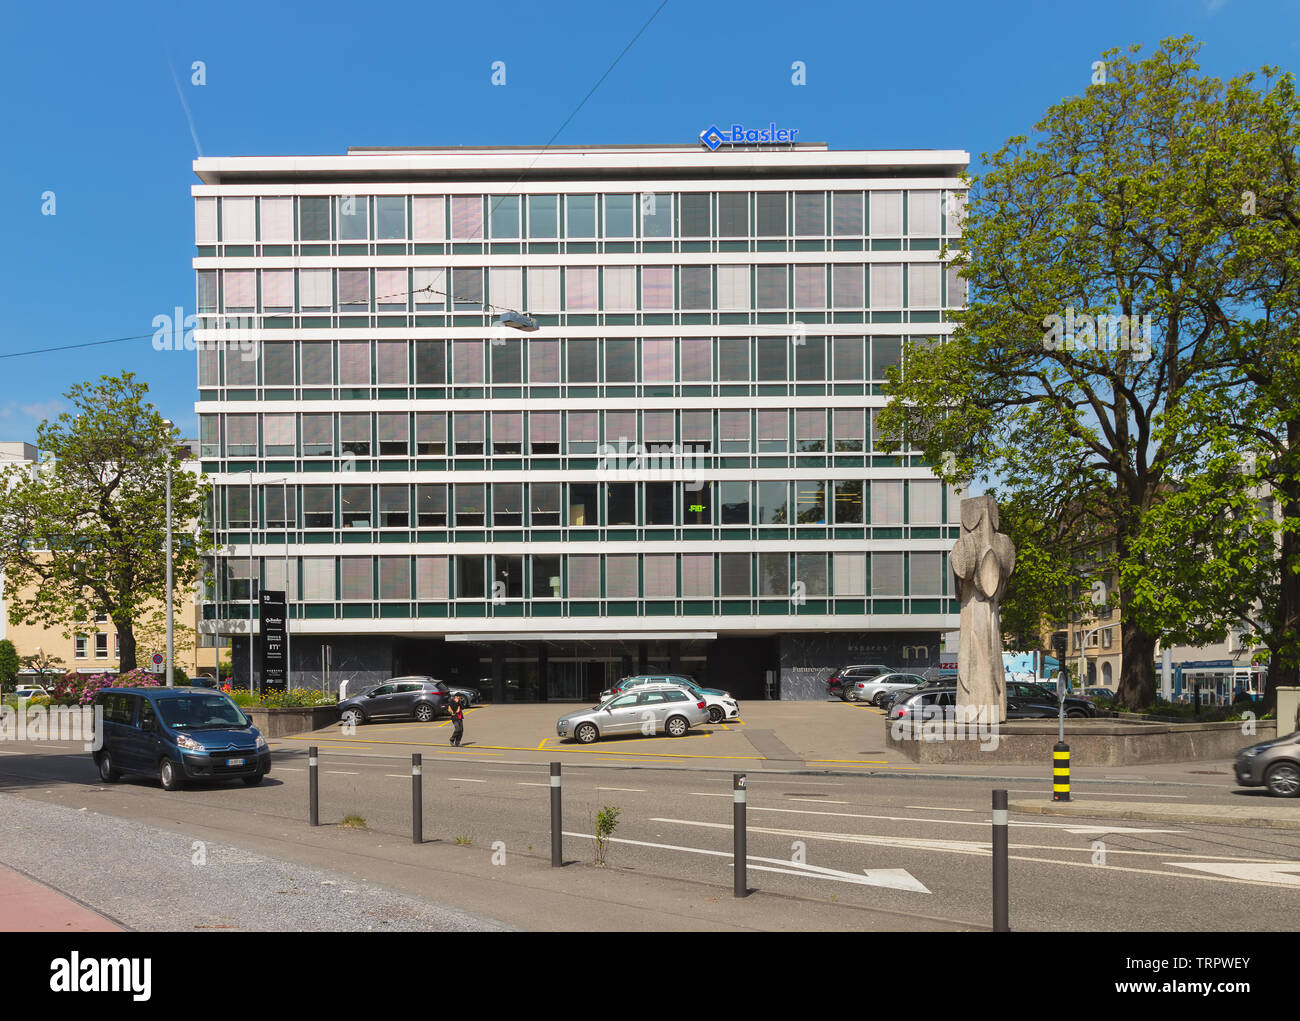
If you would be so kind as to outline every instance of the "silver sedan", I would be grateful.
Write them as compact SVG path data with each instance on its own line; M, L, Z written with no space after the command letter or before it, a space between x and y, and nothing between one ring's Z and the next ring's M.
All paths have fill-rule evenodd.
M557 735L563 739L573 738L582 743L591 743L604 736L640 733L649 736L663 732L675 737L682 736L693 726L702 725L710 719L706 703L685 689L676 687L660 687L620 694L593 708L565 714L557 722Z

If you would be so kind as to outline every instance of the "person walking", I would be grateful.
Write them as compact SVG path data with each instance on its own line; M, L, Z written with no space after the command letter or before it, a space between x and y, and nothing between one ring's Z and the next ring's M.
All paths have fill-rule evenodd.
M454 729L450 744L454 746L460 746L463 733L463 724L465 705L464 695L457 693L451 699L448 706Z

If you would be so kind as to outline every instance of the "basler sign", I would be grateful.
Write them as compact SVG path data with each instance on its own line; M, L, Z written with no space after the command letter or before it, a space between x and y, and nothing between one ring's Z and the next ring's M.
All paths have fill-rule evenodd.
M779 144L793 144L797 139L798 129L779 128L772 122L767 126L760 128L747 128L741 124L733 124L726 131L715 124L702 131L699 136L700 142L713 152L724 145Z
M286 595L284 591L264 590L260 596L260 623L261 667L262 689L284 691L286 687Z

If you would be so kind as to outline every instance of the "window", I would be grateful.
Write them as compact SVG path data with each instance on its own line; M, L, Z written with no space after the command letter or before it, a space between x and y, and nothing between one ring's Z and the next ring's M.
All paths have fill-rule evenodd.
M296 489L285 486L275 487L269 486L264 491L267 523L267 527L297 527L296 505Z
M570 454L587 454L596 453L599 441L599 413L595 411L570 411L568 415L568 449Z
M497 454L522 454L523 412L492 412L491 422L492 432L492 453Z
M530 591L533 598L561 598L560 555L532 555L530 559L531 579Z
M606 523L611 526L632 525L637 524L636 491L636 483L608 483L606 487L607 493L607 514Z
M340 598L344 600L369 600L374 598L373 567L371 557L340 557Z
M408 486L403 485L380 486L378 491L379 507L379 523L382 528L404 528L409 526L410 518L410 498Z
M661 452L669 450L676 443L675 414L671 411L654 411L648 410L643 413L643 440L649 452Z
M267 456L293 456L297 453L296 434L296 420L293 414L284 414L280 415L266 415L263 420L264 451Z
M637 310L636 268L629 266L621 267L605 267L603 271L604 281L604 309L608 311L624 312Z
M572 526L594 526L598 524L597 491L597 483L569 483L568 523Z
M834 583L834 595L839 596L866 596L866 553L835 553L833 557Z
M455 504L455 527L482 527L485 523L485 486L481 483L458 483L453 485Z
M530 452L535 455L560 454L561 412L555 412L530 412L528 418L530 437Z
M718 353L719 379L723 381L746 381L750 380L749 353L750 341L745 338L722 338L717 341Z
M593 383L598 381L598 341L593 339L567 341L568 371L568 382L573 383Z
M253 415L233 415L226 418L227 450L228 456L256 456L258 452L257 445L257 418Z
M796 265L794 269L795 289L794 308L799 309L823 309L827 307L826 296L826 283L827 267L823 265Z
M909 234L913 236L937 236L941 234L941 193L937 191L911 191L908 195L908 224Z
M95 659L108 659L108 634L101 632L95 634Z
M637 414L635 410L623 411L610 411L604 412L605 426L604 437L605 443L617 449L621 446L625 448L637 442Z
M379 413L376 417L376 422L379 452L380 456L406 456L409 452L409 416L405 413Z
M578 555L570 554L567 559L568 563L568 594L570 598L583 599L600 599L600 557L596 555Z
M452 196L451 201L451 236L453 240L481 240L483 236L483 200L481 196Z
M523 484L515 481L510 483L492 483L493 525L520 527L523 523Z
M876 525L901 525L903 521L903 481L872 481L870 485L871 511L871 524Z
M503 596L509 599L523 598L524 575L523 555L496 555L493 559L493 599Z
M605 215L604 236L608 238L630 238L634 236L636 196L629 194L624 195L606 195L604 199Z
M714 577L714 555L709 554L683 554L681 559L682 595L686 598L712 598L715 592Z
M832 269L832 305L836 308L864 308L865 304L863 265L834 265Z
M903 596L903 553L899 552L878 553L871 553L871 573L872 595L877 596Z
M787 290L788 278L788 266L757 266L756 271L756 308L761 309L783 309L789 307Z
M336 212L339 240L366 240L369 236L368 224L369 208L369 201L367 196L340 196L336 198L337 204Z
M379 599L384 600L408 600L411 596L411 574L409 558L404 556L379 557Z
M680 341L681 351L681 370L680 377L682 382L710 381L712 377L713 340L701 338L687 338Z
M371 423L369 414L340 414L340 449L344 455L369 456L371 449Z
M870 197L871 232L874 237L897 237L902 235L902 193L898 191L871 191Z
M645 521L647 525L671 525L675 523L674 510L674 484L670 482L647 482L645 486Z
M343 341L338 343L339 357L339 384L346 386L365 386L371 383L370 345L368 341Z
M279 310L284 311L291 310L294 306L294 275L291 269L262 271L262 304L265 311Z
M74 656L78 659L83 659L87 658L88 648L88 636L79 634L74 636Z
M750 291L750 266L723 266L717 267L718 283L717 309L722 310L735 310L748 311L752 306Z
M873 380L884 381L887 377L887 370L890 366L901 367L901 338L895 337L874 337L871 341L871 376Z
M304 414L302 418L302 451L304 456L334 456L333 432L333 416L326 414Z
M451 270L451 298L454 311L484 312L484 271L480 268L458 268Z
M797 409L795 413L797 448L800 452L824 452L826 448L826 412L822 409Z
M941 267L937 264L909 264L908 269L908 304L910 308L939 308L941 304Z
M688 193L680 196L680 232L682 237L711 237L711 195L707 193Z
M788 379L786 366L788 339L779 337L760 337L757 341L757 354L756 359L757 379L761 382L784 382Z
M648 554L643 557L644 589L645 599L674 599L677 594L676 559L675 554Z
M484 451L484 435L485 425L483 412L455 412L452 416L452 431L455 455L482 455Z
M633 554L606 556L606 598L623 598L636 599L639 594L639 564L637 555Z
M682 266L681 271L681 308L685 310L706 310L712 308L712 266Z
M492 383L497 384L519 384L522 380L522 342L516 339L506 338L494 339L489 346L491 357Z
M558 339L531 340L528 345L528 378L531 383L558 383L560 379L560 349Z
M566 223L566 237L575 239L596 237L596 217L595 213L596 195L571 195L565 197Z
M682 417L682 443L684 449L694 452L704 452L713 450L713 412L708 410L686 410L681 413Z
M446 218L445 201L443 197L433 197L417 196L412 199L412 240L418 242L440 242L446 240Z
M718 496L720 507L720 523L724 525L735 524L746 525L750 523L750 483L746 481L720 481L718 485Z
M412 273L412 296L417 311L441 311L446 308L448 283L445 270L440 268L413 268Z
M640 194L642 236L646 238L667 238L673 236L673 195L668 193L653 193L648 192Z
M417 383L443 385L446 381L446 342L441 340L431 341L415 341L415 366Z
M836 480L834 484L835 502L835 523L840 524L863 524L863 480Z
M333 557L304 557L302 561L303 585L303 599L310 602L332 601L336 595L335 563Z
M376 196L375 201L376 239L406 239L406 198L402 196Z
M718 200L718 234L722 237L749 237L749 193L719 193Z
M304 241L330 240L330 199L326 197L301 197L299 201L299 217L300 239Z
M646 311L658 311L673 310L674 304L673 267L648 266L641 269L642 285L642 309Z
M251 243L256 240L255 227L255 199L251 197L226 197L221 200L222 228L222 240L226 243Z
M447 527L447 495L446 486L441 484L421 484L416 486L416 504L417 522L420 527Z
M558 237L558 195L533 195L528 197L528 237L536 239L552 239Z
M786 216L786 193L756 193L756 234L760 237L781 237L787 235Z
M384 341L376 342L376 384L383 386L405 386L408 381L408 364L407 343L403 341Z
M518 196L489 196L489 204L491 219L491 239L516 239L520 237L520 200Z
M636 382L636 341L632 339L609 339L605 342L605 381L609 383Z
M530 524L535 527L540 526L555 526L560 524L561 483L531 483L529 487L530 507Z
M833 339L833 376L836 381L851 380L857 381L864 379L864 342L862 337L838 337Z
M713 523L711 500L711 481L697 481L693 484L689 483L685 484L682 491L683 503L682 523L688 525L709 525Z
M863 452L864 442L866 423L865 409L858 408L850 409L836 408L832 413L834 433L834 449L837 453L848 452Z
M795 559L796 563L795 580L803 585L803 595L813 597L824 597L828 594L827 553L798 553Z
M671 383L674 379L674 342L670 339L648 339L642 340L642 381L646 383Z
M935 525L943 523L942 508L943 492L941 483L937 481L912 481L909 486L910 492L910 524Z
M342 526L346 528L370 528L372 524L371 503L371 492L369 486L342 486L340 490L340 502Z
M795 235L801 237L825 237L825 194L821 192L801 192L795 194Z
M719 567L720 583L719 594L723 597L748 597L751 593L750 561L752 556L748 553L721 553L719 557Z
M761 409L756 412L758 452L787 452L789 448L788 431L788 412L784 410Z
M855 192L837 192L832 194L832 233L836 236L861 237L864 233L864 211L862 194Z
M826 337L796 337L793 351L795 360L795 378L800 381L813 382L823 382L828 378L825 363Z
M795 482L797 515L799 524L826 524L825 482L818 480L802 480Z
M788 598L791 593L790 588L788 554L782 553L759 553L759 596L778 596Z
M927 597L941 596L943 592L943 579L945 554L937 553L913 552L910 556L910 593L914 596Z
M723 452L746 452L750 450L750 412L746 410L721 410L719 414L719 449Z

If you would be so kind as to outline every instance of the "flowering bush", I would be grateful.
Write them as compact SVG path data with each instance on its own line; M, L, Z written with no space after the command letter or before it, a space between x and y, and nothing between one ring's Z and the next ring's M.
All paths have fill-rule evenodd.
M69 673L55 685L51 695L56 702L66 700L66 704L90 705L94 702L95 696L101 689L116 687L150 687L161 686L161 681L158 675L143 669L138 668L122 674L112 674L84 675Z

